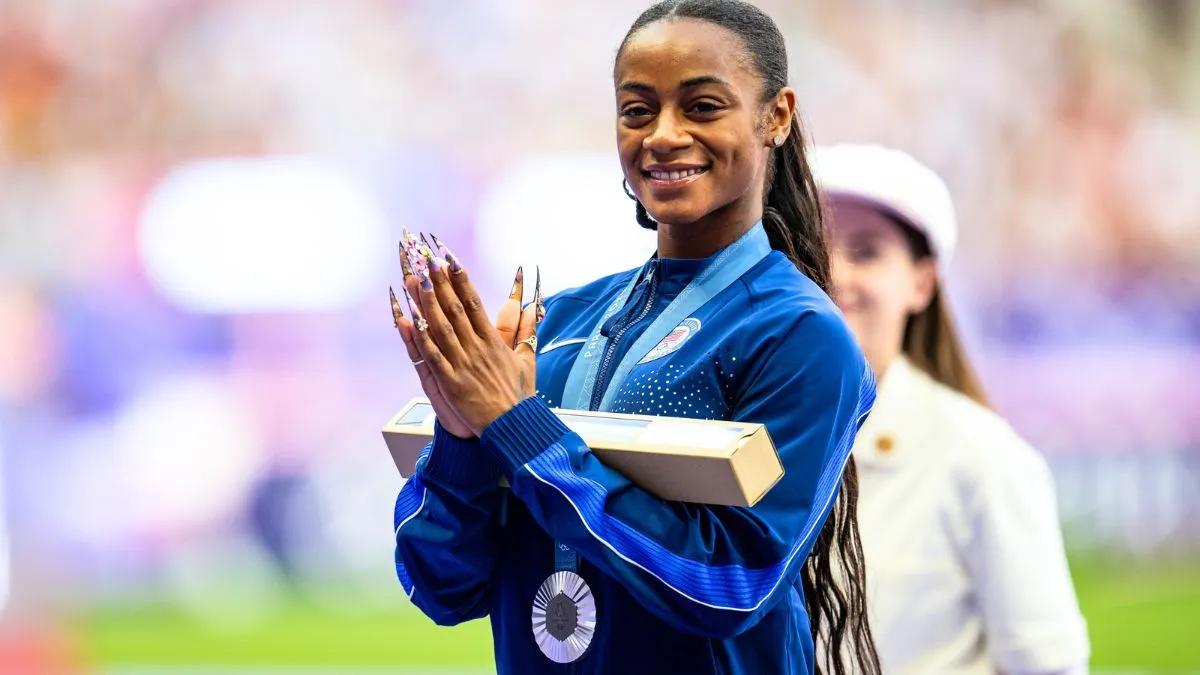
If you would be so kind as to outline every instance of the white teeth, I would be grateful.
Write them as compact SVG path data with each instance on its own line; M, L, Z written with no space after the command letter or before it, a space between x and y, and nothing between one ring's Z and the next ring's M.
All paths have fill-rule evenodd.
M656 180L678 180L702 173L704 169L698 168L695 168L682 171L649 171L651 177Z

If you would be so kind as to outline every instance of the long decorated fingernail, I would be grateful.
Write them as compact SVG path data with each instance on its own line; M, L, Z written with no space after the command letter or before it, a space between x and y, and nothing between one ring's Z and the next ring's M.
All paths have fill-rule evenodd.
M533 303L535 307L535 325L539 324L543 321L546 312L543 304L540 283L540 267L536 267L536 272L535 289Z
M421 252L429 264L431 271L442 271L448 267L448 262L439 256L437 250L430 242L425 233L421 233L420 240L422 244Z
M406 290L405 293L406 301L414 318L414 325L418 331L424 332L428 326L427 322L424 318L418 306L413 301L411 297Z
M389 287L389 291L392 314L394 319L394 326L398 329L400 324L400 320L404 317L396 295L390 285Z
M439 271L443 270L448 266L447 262L438 256L430 254L431 255L427 255L431 271Z
M426 291L432 291L433 287L431 279L429 266L421 265L417 271L417 275L420 281L421 288Z
M406 242L402 239L399 245L399 257L404 279L412 275L413 271L409 259L409 255L406 246Z
M411 253L417 249L420 245L420 241L413 236L407 229L402 229L402 236L405 249Z
M523 266L519 266L515 276L513 285L510 291L509 299L520 301L523 299Z
M409 259L412 270L418 277L420 279L428 276L429 267L428 262L424 256L418 255L411 255Z
M450 271L455 273L462 270L462 266L459 260L447 246L434 235L431 232L430 237L443 258L448 262Z
M423 252L424 247L421 242L405 229L403 232L403 256L407 262L409 272L419 274L428 267Z

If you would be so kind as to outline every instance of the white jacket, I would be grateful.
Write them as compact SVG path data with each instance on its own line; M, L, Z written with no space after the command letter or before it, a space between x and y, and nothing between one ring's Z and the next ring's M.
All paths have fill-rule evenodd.
M891 366L882 380L874 409L858 436L853 450L860 471L859 518L867 566L868 598L873 630L886 674L1085 673L1090 650L1085 622L1079 610L1065 556L1051 476L1044 459L995 413L933 380L902 357Z

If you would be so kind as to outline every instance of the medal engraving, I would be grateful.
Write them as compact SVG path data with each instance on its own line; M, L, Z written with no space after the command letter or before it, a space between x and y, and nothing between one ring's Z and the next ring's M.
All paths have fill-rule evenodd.
M549 634L559 641L563 641L573 634L575 629L578 625L578 613L574 602L565 595L560 593L550 600L546 609L546 627Z
M577 574L567 571L559 571L547 578L540 587L535 597L532 612L532 629L539 648L547 657L558 663L569 663L580 659L588 648L594 635L597 614L594 597L586 582Z

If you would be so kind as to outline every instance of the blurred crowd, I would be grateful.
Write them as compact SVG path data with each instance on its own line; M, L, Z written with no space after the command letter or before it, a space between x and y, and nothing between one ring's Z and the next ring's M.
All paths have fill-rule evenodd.
M179 302L146 272L146 202L173 169L212 158L317 157L351 177L385 217L378 249L389 256L401 226L436 232L469 261L489 256L478 235L478 212L488 192L523 157L613 154L611 67L617 44L646 0L576 3L545 0L286 0L0 0L0 453L16 610L163 589L202 608L231 564L248 571L233 591L267 597L292 579L368 580L361 596L340 594L346 602L397 600L369 590L391 582L390 506L400 482L384 451L378 428L417 389L383 304L382 288L399 277L386 266L369 287L316 310L200 311ZM763 2L788 37L792 75L812 142L876 141L911 151L944 175L957 201L963 237L953 265L951 296L996 405L1062 470L1064 515L1083 518L1099 507L1123 524L1106 531L1120 543L1153 546L1199 540L1200 480L1200 55L1200 5L1184 0L768 1ZM573 212L547 216L568 230Z

